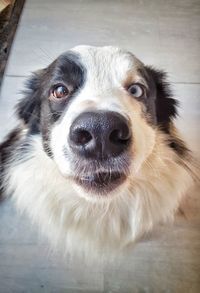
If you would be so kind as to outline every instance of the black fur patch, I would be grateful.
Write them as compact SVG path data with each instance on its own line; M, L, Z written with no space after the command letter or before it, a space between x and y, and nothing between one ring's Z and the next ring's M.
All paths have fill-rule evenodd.
M25 85L27 89L22 92L23 93L25 97L20 101L18 103L16 107L16 111L19 118L23 120L24 123L29 125L29 129L31 133L38 133L40 130L40 120L41 98L41 83L45 72L45 68L44 70L38 71L33 74L27 81Z
M173 94L167 81L167 74L163 71L157 70L150 66L145 66L145 68L140 69L140 72L147 82L149 87L149 92L146 94L148 95L146 100L142 101L146 106L147 112L150 116L153 123L159 126L160 129L169 135L168 143L171 148L176 151L178 155L184 156L182 155L187 155L189 151L182 140L178 138L172 133L171 128L173 119L178 115L177 110L178 105L178 101L173 98Z
M58 57L56 60L45 69L38 71L32 75L32 77L27 81L26 86L27 89L23 92L25 96L17 105L17 114L28 126L30 134L42 133L44 149L50 157L52 154L49 145L49 134L52 124L57 121L65 110L67 106L72 100L84 83L85 79L86 71L80 61L79 55L71 52L67 52ZM54 86L61 83L72 88L71 94L64 103L57 103L49 99L49 97Z
M170 123L176 116L177 115L177 111L178 101L177 100L173 98L172 91L171 91L169 83L166 81L167 75L164 71L157 70L152 67L147 66L144 68L148 71L147 72L152 79L155 85L156 93L155 105L156 113L156 117L157 123L160 127L163 130L168 133L169 133L169 129Z
M52 117L54 121L58 120L61 115L62 115L63 111L66 107L72 100L72 98L76 95L78 90L83 86L86 76L86 71L83 66L80 62L78 57L76 54L72 53L68 53L62 55L57 59L53 65L53 69L52 70L51 65L48 70L54 72L51 81L52 88L55 84L61 83L67 86L69 86L73 89L70 95L71 96L67 98L67 100L62 103L57 103L51 100L49 102L50 110L51 108Z

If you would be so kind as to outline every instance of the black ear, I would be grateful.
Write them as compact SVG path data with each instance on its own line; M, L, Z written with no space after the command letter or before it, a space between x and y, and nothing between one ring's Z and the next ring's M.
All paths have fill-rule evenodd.
M23 91L24 97L18 103L16 107L16 111L19 118L23 120L24 123L29 125L29 126L32 130L39 131L40 118L41 100L41 84L44 71L44 69L33 74L27 81L25 85L26 89Z
M175 118L177 114L177 110L178 102L177 100L173 98L172 92L169 84L166 80L166 73L163 71L157 70L151 67L147 66L146 69L148 73L152 78L155 84L156 88L156 101L155 99L156 107L156 112L157 122L161 127L164 130L168 132L169 125L173 118Z

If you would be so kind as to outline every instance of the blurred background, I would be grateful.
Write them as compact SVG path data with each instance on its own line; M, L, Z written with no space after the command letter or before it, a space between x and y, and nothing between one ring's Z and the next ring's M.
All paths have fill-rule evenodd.
M81 0L21 0L9 1L0 1L0 80L1 84L0 101L0 136L1 140L16 123L13 108L20 97L24 82L31 72L48 65L61 53L76 45L85 44L101 46L106 45L116 45L129 50L145 63L165 70L169 73L169 77L175 96L180 102L180 115L177 120L177 124L182 134L188 142L196 157L200 158L200 0L194 0ZM77 260L73 260L68 257L63 258L62 254L55 255L51 253L45 239L39 236L34 228L26 217L18 215L10 201L4 202L0 205L0 293L19 292L108 292L158 293L163 292L200 293L200 187L196 186L190 193L184 207L185 217L177 217L175 224L158 227L153 234L129 251L123 259L114 261L108 265L85 265Z

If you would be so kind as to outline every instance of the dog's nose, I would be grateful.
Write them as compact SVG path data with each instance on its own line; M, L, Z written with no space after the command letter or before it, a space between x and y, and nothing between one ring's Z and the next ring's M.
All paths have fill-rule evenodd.
M125 117L120 114L116 112L106 111L97 111L95 112L84 112L77 117L72 124L70 128L69 139L69 144L72 150L80 156L87 158L100 159L106 159L110 157L115 157L119 155L126 150L130 143L131 137L131 132L129 127L128 122Z

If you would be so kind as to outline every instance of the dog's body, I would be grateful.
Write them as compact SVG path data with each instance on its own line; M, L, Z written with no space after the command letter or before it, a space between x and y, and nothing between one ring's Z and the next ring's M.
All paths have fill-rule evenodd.
M17 104L17 112L21 123L0 147L1 160L0 165L2 194L11 195L21 211L26 211L33 221L37 223L55 245L61 244L69 251L82 251L91 254L91 250L98 253L114 251L134 241L144 233L148 231L157 223L172 219L183 197L193 183L193 165L190 153L184 143L178 136L172 120L176 117L176 102L172 97L165 79L165 74L145 66L130 53L111 47L98 48L85 46L79 46L56 59L49 67L36 73L30 80L25 98Z

